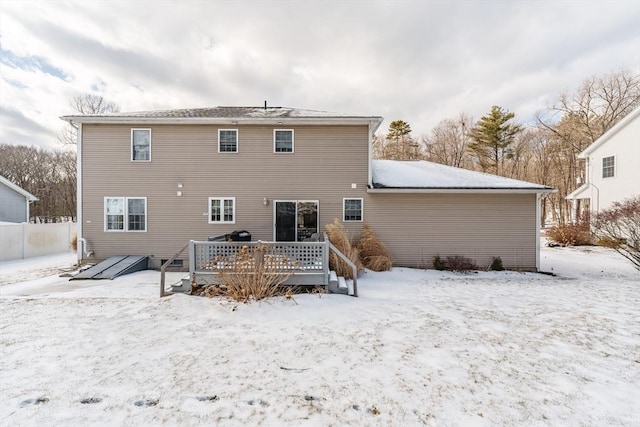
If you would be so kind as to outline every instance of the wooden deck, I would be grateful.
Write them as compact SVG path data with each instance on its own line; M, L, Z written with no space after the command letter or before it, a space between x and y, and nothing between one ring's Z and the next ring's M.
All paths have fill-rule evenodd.
M270 272L276 274L291 275L282 285L321 286L327 286L329 279L328 246L325 242L219 242L206 241L191 241L189 245L190 277L192 282L198 284L214 284L219 283L218 277L222 271L229 273L238 270L255 268L255 263L263 263ZM266 248L265 252L255 251L259 247ZM256 261L247 263L247 252L250 258ZM241 261L246 265L238 265Z
M300 286L322 286L333 292L357 296L357 270L355 265L330 242L325 233L323 241L299 242L265 242L261 241L247 242L200 241L192 240L161 267L160 297L164 296L168 293L165 289L165 273L172 261L189 248L189 278L185 286L197 285L220 284L220 273L231 274L240 271L261 271L270 274L280 274L287 279L281 285ZM336 278L335 272L331 273L329 265L329 254L331 250L351 267L354 279L349 282L349 287L339 286L345 283L344 278Z

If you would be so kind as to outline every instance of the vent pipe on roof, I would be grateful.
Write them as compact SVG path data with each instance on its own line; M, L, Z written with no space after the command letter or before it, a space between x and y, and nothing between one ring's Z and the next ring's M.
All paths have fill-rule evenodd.
M264 108L266 111L267 107L267 102L265 99L264 104Z

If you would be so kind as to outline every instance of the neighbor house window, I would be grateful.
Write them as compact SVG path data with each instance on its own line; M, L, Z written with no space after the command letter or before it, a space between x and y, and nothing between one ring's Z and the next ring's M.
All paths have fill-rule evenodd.
M615 160L614 156L610 156L602 159L602 176L603 178L612 177L614 176L615 168Z
M151 161L151 129L131 129L131 157L132 161Z
M363 215L363 199L359 198L355 199L349 199L345 198L343 201L343 217L344 221L362 221Z
M222 153L223 152L238 152L238 129L220 129L218 132L218 138L219 144L218 151Z
M274 152L279 153L294 153L294 130L282 130L278 129L274 131Z
M209 223L235 223L235 198L209 198Z
M105 200L105 231L146 231L147 227L147 219L146 214L147 206L147 202L146 198L126 197L107 197Z

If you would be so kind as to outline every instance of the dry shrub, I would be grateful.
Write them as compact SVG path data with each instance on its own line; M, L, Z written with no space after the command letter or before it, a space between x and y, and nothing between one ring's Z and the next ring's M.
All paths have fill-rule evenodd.
M360 258L359 250L353 246L342 224L337 218L333 223L326 225L329 241L355 265L359 274L364 268ZM329 264L331 269L335 271L337 275L350 279L354 279L351 267L332 251L329 251Z
M205 295L209 297L220 296L225 296L240 302L245 302L277 296L287 296L287 290L280 285L293 275L295 270L300 268L299 263L286 257L275 249L264 245L253 247L243 246L237 255L221 259L216 259L208 266L211 270L217 272L220 284L216 286L210 286L205 291Z
M563 224L553 227L547 231L546 236L551 242L561 246L569 246L592 245L592 237L590 232L589 217L588 215L582 215L584 216L574 223Z
M77 247L78 241L77 235L78 234L74 233L70 243L71 247L74 252L77 251Z
M357 246L360 254L360 257L365 267L373 271L389 271L392 267L392 263L390 253L386 247L375 235L368 225L364 225L362 236Z
M448 270L456 272L465 272L478 269L477 265L470 259L462 256L454 256L450 257L447 257L446 265Z
M599 245L605 246L613 249L632 263L640 271L640 195L618 202L613 203L612 206L594 215L592 226Z

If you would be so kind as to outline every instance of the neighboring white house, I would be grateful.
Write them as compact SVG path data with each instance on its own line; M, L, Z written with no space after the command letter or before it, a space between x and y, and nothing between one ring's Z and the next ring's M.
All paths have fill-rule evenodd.
M640 195L640 106L630 113L583 151L579 154L579 158L586 159L586 165L584 183L566 197L574 201L574 207L578 200L589 199L589 209L593 212L598 212L608 208L615 202L620 202L633 196Z
M13 183L4 177L0 175L0 222L14 222L16 223L29 222L29 203L39 200L35 196Z

